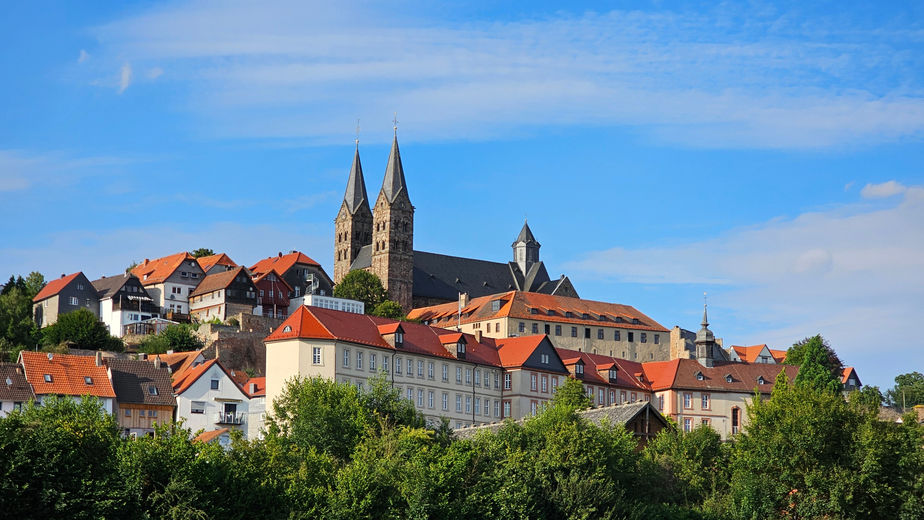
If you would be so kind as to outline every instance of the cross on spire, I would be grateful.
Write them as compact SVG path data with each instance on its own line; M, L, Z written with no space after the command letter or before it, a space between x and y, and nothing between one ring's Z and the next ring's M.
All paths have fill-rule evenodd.
M393 125L393 127L395 135L396 137L397 131L397 127L398 123L397 116L397 112L394 112Z
M356 132L355 141L356 147L358 148L359 137L360 131L360 120L361 119L357 118Z

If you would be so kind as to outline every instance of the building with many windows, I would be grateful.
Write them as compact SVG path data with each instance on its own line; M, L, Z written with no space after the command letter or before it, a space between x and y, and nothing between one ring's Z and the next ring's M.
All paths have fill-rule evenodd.
M99 317L99 301L96 290L92 284L82 272L78 272L68 275L63 275L59 278L48 282L33 299L33 308L34 320L39 327L45 327L55 323L59 315L83 308Z
M175 315L189 315L189 295L193 292L205 275L197 259L187 252L182 252L153 260L146 259L132 269L131 273L138 277L147 292L157 305L168 318Z

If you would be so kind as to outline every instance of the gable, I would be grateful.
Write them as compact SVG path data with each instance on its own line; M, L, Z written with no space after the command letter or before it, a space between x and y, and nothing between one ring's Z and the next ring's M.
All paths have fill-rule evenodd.
M569 372L556 351L548 337L544 337L543 339L524 362L522 366L525 368L568 374ZM542 363L542 356L547 354L549 363Z

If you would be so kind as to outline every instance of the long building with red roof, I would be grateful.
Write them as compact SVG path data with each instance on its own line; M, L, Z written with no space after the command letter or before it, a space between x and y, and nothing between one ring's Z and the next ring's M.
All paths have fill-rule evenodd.
M21 351L17 362L22 365L26 379L32 387L37 400L40 401L47 396L66 396L74 398L85 396L97 397L100 401L103 409L109 413L113 413L116 395L108 371L99 353L95 356L85 356L39 352Z

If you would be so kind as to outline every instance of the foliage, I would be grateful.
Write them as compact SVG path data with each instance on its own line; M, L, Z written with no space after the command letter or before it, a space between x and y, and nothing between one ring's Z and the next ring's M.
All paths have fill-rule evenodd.
M82 308L60 315L55 323L42 329L42 342L46 345L55 345L67 343L74 348L94 350L122 351L124 347L122 340L109 334L108 328L89 310Z
M908 373L902 374L895 377L895 387L886 391L886 399L889 405L897 409L909 409L916 405L924 405L924 374L916 371Z
M125 273L129 273L135 269L135 268L141 264L137 261L132 261L132 263L127 266L125 270Z
M150 354L160 354L165 353L169 350L180 352L199 350L204 348L204 343L200 337L194 333L193 325L185 324L177 324L168 326L158 334L150 335L144 337L138 347L138 350Z
M552 400L553 405L560 405L568 408L572 410L579 410L587 408L592 405L592 400L587 394L581 381L575 378L565 378L563 383L556 391Z
M654 465L652 472L656 474L656 487L665 495L661 498L666 501L675 500L684 505L699 504L719 492L724 492L729 478L727 469L730 454L727 446L722 444L720 435L708 425L701 425L687 433L675 427L666 428L648 444L643 452L646 460Z
M877 386L863 386L861 389L850 392L848 399L850 403L855 405L860 412L865 413L878 414L884 400L883 394Z
M0 421L0 479L0 509L7 518L133 518L130 505L134 497L128 493L119 476L117 453L119 442L113 417L100 410L100 402L90 397L77 401L67 398L48 397L43 400L42 406L27 405L21 412L14 411Z
M822 365L831 372L832 377L840 381L841 375L844 367L843 363L828 342L821 335L817 335L812 337L808 337L801 340L788 349L784 362L786 364L801 366L805 358L808 351L819 346L823 349L824 355L821 359Z
M423 415L416 409L411 401L403 398L398 390L389 383L384 372L381 372L368 381L370 386L368 391L360 394L360 402L367 410L376 415L384 421L386 426L393 426L402 425L417 428L422 428L426 425Z
M0 345L5 350L19 350L23 348L33 348L38 345L40 337L39 330L33 318L32 311L32 296L30 296L24 280L20 288L15 280L12 284L5 285L3 292L0 296Z
M333 293L335 297L342 298L351 299L363 302L365 306L365 312L369 314L373 313L377 306L387 300L387 293L384 288L381 281L375 274L362 270L352 270L334 287Z
M190 253L195 258L199 258L209 256L211 256L215 254L213 250L208 248L197 248Z
M379 304L371 311L371 315L394 319L403 319L405 315L401 306L396 301L390 300L385 300Z
M810 386L817 389L837 392L841 391L841 368L831 368L831 350L825 344L820 335L807 339L798 349L796 357L800 367L794 383L798 386Z

